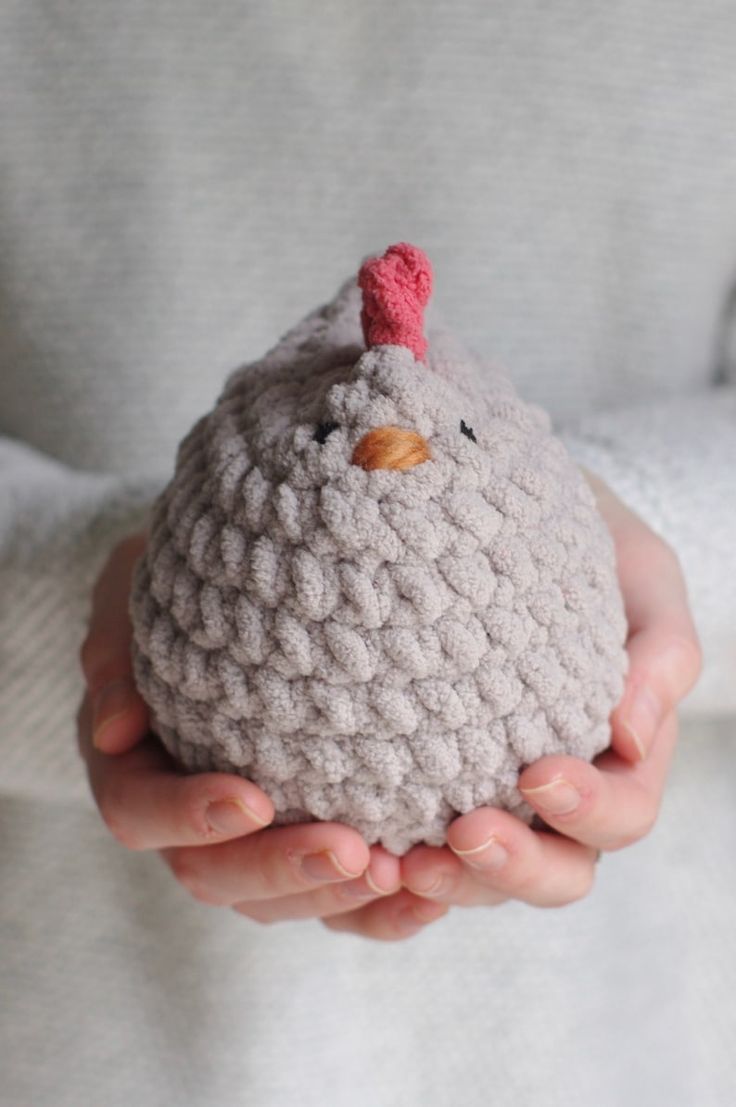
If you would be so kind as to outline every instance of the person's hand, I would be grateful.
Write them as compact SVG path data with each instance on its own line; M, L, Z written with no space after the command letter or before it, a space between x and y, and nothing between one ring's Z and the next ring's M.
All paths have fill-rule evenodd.
M677 735L677 704L695 684L701 672L701 650L688 605L685 581L676 554L594 474L584 471L613 537L629 629L627 644L629 667L623 697L611 715L612 745L590 763L570 756L552 755L540 759L520 773L519 788L550 830L534 830L510 813L486 806L459 817L448 828L448 847L415 846L400 860L403 886L439 905L495 905L514 898L539 907L563 906L583 897L591 890L599 852L619 850L644 838L655 824ZM377 904L324 922L333 929L360 929L381 906Z
M282 899L282 908L298 914L279 914L278 901L246 901L231 905L261 922L281 917L319 917L325 927L385 940L408 936L446 913L451 905L497 904L514 897L539 906L561 906L584 896L593 884L594 862L601 850L615 850L641 839L654 825L677 734L676 705L695 683L702 667L700 648L688 607L684 581L675 553L595 476L585 472L614 538L629 627L628 649L630 664L624 696L612 715L612 746L591 764L577 758L558 756L542 758L523 772L519 785L553 832L533 830L507 812L484 807L456 819L448 830L449 848L415 847L399 861L378 846L368 850L370 871L361 879L386 890L385 895L368 897L363 904L314 909L303 891ZM122 568L105 569L117 599L96 600L95 609L118 611L115 630L101 617L96 649L86 646L90 659L84 667L93 690L122 668L128 679L125 712L100 710L95 728L100 748L117 755L140 743L146 730L135 717L144 708L129 680L129 622L127 618L127 584L121 589L119 579L126 576L124 552ZM177 876L204 902L230 902L232 897L217 896L219 851L242 848L244 841L180 849L179 843L162 851ZM558 778L576 786L582 798L576 810L554 814L539 801L556 789L549 787ZM115 658L103 681L95 683L93 653ZM318 827L351 837L355 832L341 824L314 824L288 829L300 832ZM358 881L347 876L344 884L320 889L334 897ZM112 807L108 804L102 815L123 841ZM206 882L201 883L201 868L187 866L201 856L207 869ZM170 777L177 772L167 758L158 773ZM112 591L104 571L96 592ZM214 778L249 783L225 774L206 774ZM506 848L508 861L494 847L498 844ZM156 757L166 757L156 743Z
M158 850L175 877L195 899L210 905L226 906L261 923L307 918L326 918L353 911L357 903L384 908L368 925L362 915L359 930L384 939L404 938L423 925L413 913L415 907L431 918L446 912L442 905L429 905L400 886L398 859L380 846L369 848L357 830L338 823L318 822L265 829L274 817L273 803L255 784L233 773L184 774L149 730L148 710L133 684L130 650L132 630L127 610L133 568L147 541L145 534L131 535L114 548L95 586L89 627L79 655L87 686L78 714L78 741L94 797L105 824L120 843L131 850Z

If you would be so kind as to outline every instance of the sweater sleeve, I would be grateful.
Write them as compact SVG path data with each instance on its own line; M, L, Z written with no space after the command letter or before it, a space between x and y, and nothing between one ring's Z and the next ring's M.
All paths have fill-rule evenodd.
M704 662L702 678L682 703L682 717L718 716L736 712L736 385L723 384L647 404L641 403L580 416L554 428L576 461L604 479L618 496L668 542L679 557L686 580L691 607L702 646Z
M152 501L164 483L159 477L128 480L120 476L76 471L16 440L0 436L0 708L0 792L56 800L73 799L90 804L85 772L76 744L76 712L84 689L78 654L88 621L92 586L113 545L126 534L145 526Z

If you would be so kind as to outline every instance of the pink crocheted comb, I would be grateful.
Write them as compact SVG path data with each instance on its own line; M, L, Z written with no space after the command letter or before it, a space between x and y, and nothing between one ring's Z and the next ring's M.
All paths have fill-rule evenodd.
M429 299L432 288L432 268L429 260L422 250L412 244L401 242L389 247L382 257L372 258L364 262L359 271L358 284L364 294L360 320L367 347L385 344L399 345L409 348L419 360L424 361L428 344L423 332L423 310Z

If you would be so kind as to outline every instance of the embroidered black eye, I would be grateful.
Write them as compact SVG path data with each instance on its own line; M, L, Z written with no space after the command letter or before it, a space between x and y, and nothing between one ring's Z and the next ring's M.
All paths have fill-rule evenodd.
M318 443L323 444L330 433L337 429L338 423L327 421L318 424L313 437Z
M474 433L472 428L470 427L461 419L460 424L460 432L477 444L477 440Z

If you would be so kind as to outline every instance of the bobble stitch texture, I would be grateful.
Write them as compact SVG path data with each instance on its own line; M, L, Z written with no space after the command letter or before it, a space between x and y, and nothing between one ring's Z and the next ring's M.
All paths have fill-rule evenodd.
M519 770L545 754L562 752L590 760L610 744L609 714L624 692L627 624L617 580L613 543L587 482L551 429L547 413L519 398L504 371L478 360L442 328L422 333L422 311L429 294L432 270L420 250L401 242L342 284L334 299L311 312L259 360L231 372L212 411L198 420L179 445L174 475L152 508L149 545L136 566L130 602L135 679L151 710L152 727L173 756L189 771L236 771L268 792L276 809L275 825L322 819L343 821L400 856L418 841L442 846L450 820L481 805L498 805L530 823L534 813L516 787ZM428 443L428 455L401 469L352 463L356 445L379 427L401 427Z

